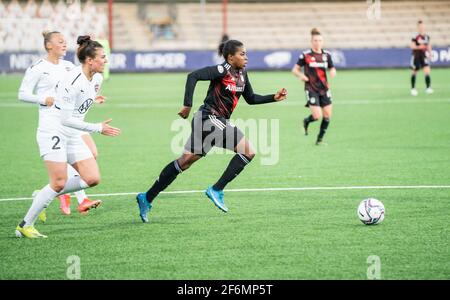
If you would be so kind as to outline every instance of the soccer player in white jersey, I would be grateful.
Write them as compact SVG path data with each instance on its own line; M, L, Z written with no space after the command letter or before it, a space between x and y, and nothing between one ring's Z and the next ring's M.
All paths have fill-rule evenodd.
M103 48L98 42L91 40L89 36L80 36L76 42L80 45L77 51L77 56L82 65L72 69L66 77L57 85L54 105L50 108L46 121L49 126L47 132L38 135L42 157L47 168L50 180L49 184L42 188L35 196L32 204L23 220L16 228L16 237L42 238L47 236L41 234L35 229L34 224L42 210L46 208L54 197L94 186L100 183L100 172L96 161L92 153L81 137L80 131L103 134L109 136L116 136L120 134L120 130L109 125L111 118L101 123L89 123L84 121L85 116L94 101L102 81L101 74L107 61ZM81 176L67 178L67 163L71 164Z
M53 130L52 125L47 124L47 119L50 109L54 102L55 92L56 86L61 79L68 75L69 71L75 67L71 62L61 59L66 53L66 42L63 35L57 31L47 32L43 32L44 42L44 46L48 54L46 58L39 59L38 61L28 68L21 84L18 97L22 101L32 103L39 104L39 124L37 132L37 137L40 148L41 155L43 155L41 147L43 145L39 141L39 136ZM88 198L83 190L75 193L78 203L78 211L83 214L87 213L89 209L96 207L101 204L100 200L93 201ZM66 194L58 197L60 201L60 208L63 214L67 215L70 214L70 195ZM94 156L97 157L97 149L95 143L92 138L88 133L83 132L82 138L89 147ZM67 169L69 177L79 176L75 169L69 165ZM39 219L44 222L46 221L45 209L39 216ZM97 100L99 102L104 101L104 97L99 96Z

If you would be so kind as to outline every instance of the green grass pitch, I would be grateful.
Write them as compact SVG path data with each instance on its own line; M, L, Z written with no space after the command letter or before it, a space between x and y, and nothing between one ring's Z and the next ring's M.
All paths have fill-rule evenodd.
M36 223L37 229L50 237L44 240L16 239L13 232L29 207L32 200L3 200L14 198L29 198L33 191L45 185L48 179L36 146L37 107L17 101L17 91L22 75L0 76L0 279L66 279L71 256L76 255L80 260L81 279L367 279L368 257L374 254L380 258L381 279L450 279L450 233L449 228L450 188L380 189L334 189L225 192L225 200L230 210L228 214L221 213L201 192L160 195L155 202L148 225L140 222L134 195L102 196L103 205L86 216L79 215L72 197L72 216L61 216L57 199L48 208L46 224ZM279 161L274 165L262 165L260 154L227 189L274 188L450 185L450 93L448 69L435 69L432 73L433 95L425 95L422 72L418 77L419 97L409 96L409 70L338 71L338 76L331 81L334 100L334 114L326 137L329 147L314 146L319 123L312 123L309 136L302 135L301 120L309 113L304 106L303 85L289 72L248 72L254 89L259 94L271 93L284 86L290 91L286 102L250 107L242 98L232 117L236 119L279 119ZM100 186L87 190L88 194L132 193L146 190L166 164L179 155L171 151L171 142L176 133L170 129L183 100L186 74L114 74L101 90L108 98L106 104L92 108L86 119L97 122L113 117L112 125L122 129L122 135L116 138L96 135L102 179ZM188 191L203 190L221 175L232 155L210 154L180 176L166 191ZM378 197L386 206L386 217L382 225L365 226L356 217L356 207L366 197ZM194 108L198 108L206 92L207 84L199 83L196 90Z

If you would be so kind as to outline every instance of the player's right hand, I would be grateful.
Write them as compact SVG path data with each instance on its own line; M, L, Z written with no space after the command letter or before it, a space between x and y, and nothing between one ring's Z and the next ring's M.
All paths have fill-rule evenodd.
M192 107L183 106L183 107L178 114L178 115L184 119L185 119L189 116L191 108Z
M302 81L307 82L309 81L309 78L307 76L303 75L301 78Z
M117 136L120 134L121 130L117 128L110 126L109 124L112 120L113 119L109 119L101 123L102 125L102 130L101 134L108 136Z
M54 99L53 97L47 97L45 100L45 105L49 107L53 105L55 100Z

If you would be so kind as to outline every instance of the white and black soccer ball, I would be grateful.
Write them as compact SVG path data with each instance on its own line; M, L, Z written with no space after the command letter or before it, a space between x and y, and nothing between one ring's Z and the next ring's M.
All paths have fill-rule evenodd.
M384 219L385 215L385 208L382 202L374 198L369 198L361 201L359 205L357 210L357 214L359 218L364 224L369 225L373 225L381 223Z

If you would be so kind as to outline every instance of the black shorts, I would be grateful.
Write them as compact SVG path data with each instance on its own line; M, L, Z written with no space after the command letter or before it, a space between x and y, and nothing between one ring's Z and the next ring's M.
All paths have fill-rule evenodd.
M430 60L425 56L418 56L412 55L411 58L410 65L411 69L416 71L421 69L427 66L430 66Z
M244 136L241 130L235 126L226 119L222 117L218 117L214 115L205 114L200 110L195 113L191 123L192 132L184 147L185 150L198 155L204 156L215 146L233 151Z
M313 106L317 106L324 107L332 104L332 98L330 90L329 90L323 95L306 90L306 103L305 107Z

